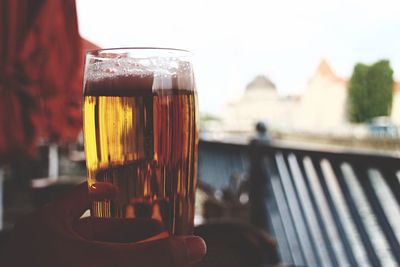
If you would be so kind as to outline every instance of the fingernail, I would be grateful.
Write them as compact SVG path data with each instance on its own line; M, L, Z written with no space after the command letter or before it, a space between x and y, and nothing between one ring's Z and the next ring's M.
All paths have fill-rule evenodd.
M207 248L205 243L204 240L199 237L195 236L191 236L186 238L185 239L185 243L187 250L188 259L190 264L193 264L198 262L203 258L206 253Z

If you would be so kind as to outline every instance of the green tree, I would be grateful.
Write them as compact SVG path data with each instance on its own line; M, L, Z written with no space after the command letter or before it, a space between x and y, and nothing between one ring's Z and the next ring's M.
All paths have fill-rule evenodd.
M367 80L368 66L360 63L355 66L349 85L348 96L348 110L350 121L355 122L360 122L365 121L367 117L366 115L368 108L368 99L367 84Z
M353 74L350 81L348 95L348 114L351 122L365 122L377 116L385 116L390 115L393 95L393 71L388 60L381 60L370 66L363 64L357 64L354 69Z

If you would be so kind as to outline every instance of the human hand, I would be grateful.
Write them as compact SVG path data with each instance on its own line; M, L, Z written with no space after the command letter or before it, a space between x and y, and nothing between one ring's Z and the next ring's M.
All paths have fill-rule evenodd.
M101 267L109 266L116 267L153 267L157 266L170 267L185 267L197 262L205 255L206 249L204 241L200 237L190 236L184 236L168 237L167 233L163 231L163 227L157 220L143 219L120 220L114 219L95 219L91 218L79 219L83 212L88 209L90 203L87 190L87 184L85 183L77 187L73 192L27 216L17 223L13 231L9 248L7 266L37 266L44 267L49 266L88 267L92 266Z

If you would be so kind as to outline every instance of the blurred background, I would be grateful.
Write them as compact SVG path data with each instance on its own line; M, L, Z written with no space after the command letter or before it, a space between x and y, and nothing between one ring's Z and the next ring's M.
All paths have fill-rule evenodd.
M177 47L187 49L194 53L199 98L202 117L202 137L224 140L247 141L257 121L263 121L280 140L332 145L356 146L361 149L387 149L395 154L399 147L392 142L366 140L377 136L390 139L397 138L400 121L399 90L400 69L398 28L400 21L395 11L399 4L395 1L332 1L324 2L309 0L298 2L288 0L276 2L252 0L245 3L241 1L186 1L172 0L167 2L149 1L138 2L114 1L112 5L107 1L77 1L79 29L82 36L102 47L138 46ZM378 78L358 94L357 83L363 83L354 72L358 63L370 66L387 79L387 89L375 88L384 81Z
M224 252L236 250L243 259L254 259L253 267L280 262L300 266L398 266L400 261L400 34L399 2L395 0L368 1L354 0L348 1L286 0L280 1L176 0L122 1L90 0L62 1L4 0L0 5L0 227L3 236L20 217L49 201L85 179L81 109L84 54L88 50L108 47L145 46L182 48L194 52L196 79L200 105L199 188L197 194L195 223L207 228L207 223L240 222L242 227L225 230L231 235L245 233L237 244ZM220 250L226 243L226 237L209 236ZM213 253L206 260L207 264L236 266L215 260ZM250 242L252 236L267 235L263 242ZM199 233L208 232L199 226Z

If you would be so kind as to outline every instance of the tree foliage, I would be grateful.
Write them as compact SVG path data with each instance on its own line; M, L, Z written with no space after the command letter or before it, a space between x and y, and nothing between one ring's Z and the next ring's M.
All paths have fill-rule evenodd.
M360 63L355 66L349 85L348 98L348 113L350 121L355 122L365 122L375 117L382 116L386 116L390 115L393 95L393 71L388 60L381 60L370 66Z

